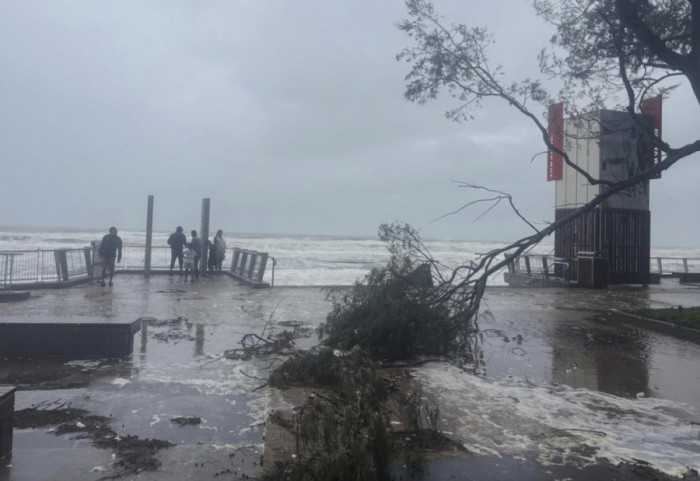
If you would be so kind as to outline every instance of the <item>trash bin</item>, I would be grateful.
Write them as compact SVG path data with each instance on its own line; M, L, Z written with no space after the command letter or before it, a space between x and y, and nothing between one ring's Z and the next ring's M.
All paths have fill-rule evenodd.
M596 252L578 252L577 261L578 278L576 286L590 288L606 288L608 285L608 258L598 256Z

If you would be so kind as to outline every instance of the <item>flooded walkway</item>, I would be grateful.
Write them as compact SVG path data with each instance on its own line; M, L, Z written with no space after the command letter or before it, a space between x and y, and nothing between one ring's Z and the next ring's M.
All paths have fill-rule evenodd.
M447 364L434 363L412 370L415 379L441 408L440 429L466 446L476 456L433 464L428 479L514 479L496 476L497 472L522 472L522 479L583 479L565 469L600 468L603 459L613 463L638 458L676 475L688 465L700 469L700 414L700 345L614 322L610 309L700 305L700 288L671 283L645 288L619 288L603 291L492 288L487 292L480 323L483 333L476 377ZM63 290L36 291L28 301L0 304L0 316L102 317L127 320L144 319L141 332L136 334L133 357L115 360L65 362L57 359L0 359L0 384L18 385L15 410L37 407L46 410L72 408L106 418L117 437L165 440L174 446L156 451L159 470L140 474L130 473L120 479L178 480L193 479L239 479L259 475L270 389L263 387L271 361L224 359L223 351L237 347L244 334L270 332L296 326L316 327L331 308L320 288L277 288L253 291L227 278L203 279L201 283L184 283L179 277L155 276L146 281L142 276L118 275L113 288L85 285ZM96 447L82 431L57 436L48 426L15 430L12 465L0 468L0 480L95 480L116 474L122 468L119 450ZM197 424L182 425L175 420L200 418ZM298 342L309 347L316 342L315 335Z
M645 463L671 475L681 475L688 467L700 471L700 345L617 322L611 309L629 311L641 308L700 305L700 288L670 281L654 287L618 287L603 291L567 289L490 289L484 302L480 326L483 331L476 377L451 366L433 363L414 370L414 376L442 412L441 428L477 456L435 463L426 479L546 479L648 479L647 474L617 469L618 463Z
M0 304L0 316L52 317L56 320L100 316L112 319L144 319L142 330L135 336L133 357L90 361L63 361L59 359L0 359L0 384L18 385L14 411L35 407L47 410L72 408L107 418L117 436L164 440L175 446L158 451L159 470L141 474L131 473L119 479L179 480L206 479L225 474L235 478L259 475L263 446L264 423L267 404L267 389L259 389L268 373L269 362L232 360L222 357L225 350L236 348L244 334L262 332L268 322L267 333L287 328L297 320L315 325L323 321L329 306L320 290L299 288L254 290L239 285L227 277L187 284L178 277L156 276L146 281L142 276L118 275L112 288L84 285L68 289L37 291L25 302ZM56 436L49 426L30 429L15 429L13 454L10 466L0 468L0 481L95 480L118 473L124 466L114 468L115 450L96 448L83 431ZM173 420L197 417L201 419L200 423L182 426Z

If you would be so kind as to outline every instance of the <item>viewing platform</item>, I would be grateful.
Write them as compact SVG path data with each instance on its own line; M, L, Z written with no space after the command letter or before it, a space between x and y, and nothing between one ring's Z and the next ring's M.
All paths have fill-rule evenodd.
M101 268L95 247L85 247L80 249L24 250L0 252L0 300L22 300L29 297L29 290L68 287L87 282L100 276ZM222 273L250 287L257 288L268 288L274 286L276 259L265 252L237 247L227 249ZM146 247L142 245L123 245L122 261L115 264L115 273L146 274ZM155 246L151 248L149 275L169 274L170 270L171 250L166 246ZM176 261L175 270L180 270Z

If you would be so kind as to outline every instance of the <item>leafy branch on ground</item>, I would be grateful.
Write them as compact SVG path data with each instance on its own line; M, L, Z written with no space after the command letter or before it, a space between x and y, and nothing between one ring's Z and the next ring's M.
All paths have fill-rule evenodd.
M356 346L363 348L373 359L392 362L426 356L458 357L471 355L475 336L477 331L476 318L465 311L463 302L444 296L445 280L439 277L441 272L432 266L438 265L420 238L418 232L407 224L397 223L380 225L379 238L387 242L391 257L386 266L374 268L362 281L358 281L350 288L329 288L329 298L332 302L332 310L327 316L323 330L326 346L342 350L349 350ZM438 277L438 286L434 287L434 276Z
M435 261L415 230L406 224L396 223L380 226L380 239L387 242L391 258L385 266L375 268L361 281L349 288L330 289L328 293L332 308L320 330L323 339L320 345L305 352L294 352L295 331L284 331L270 335L271 315L260 334L248 333L240 340L241 348L226 350L225 357L232 359L268 358L273 355L288 356L287 360L269 374L269 386L285 389L294 386L310 387L319 390L306 403L298 408L290 423L278 413L271 414L279 425L289 426L294 431L296 459L278 465L266 475L268 480L389 480L389 463L400 461L411 475L423 470L427 449L431 446L450 447L456 451L464 449L437 433L439 409L427 403L422 393L398 389L389 378L378 373L396 363L431 358L468 360L472 358L477 330L475 319L463 310L463 305L444 298L442 290L444 285ZM440 284L435 288L434 275Z
M270 385L281 388L297 385L312 386L318 389L305 405L297 407L293 424L285 424L294 431L296 441L295 458L283 463L278 463L273 470L265 474L264 481L289 480L391 480L389 469L391 461L403 463L409 475L421 472L424 466L426 446L430 443L445 445L451 443L435 431L439 410L425 401L421 393L407 394L396 388L388 378L380 374L379 364L372 360L366 351L357 346L347 353L325 347L319 347L294 358L277 369L270 377Z

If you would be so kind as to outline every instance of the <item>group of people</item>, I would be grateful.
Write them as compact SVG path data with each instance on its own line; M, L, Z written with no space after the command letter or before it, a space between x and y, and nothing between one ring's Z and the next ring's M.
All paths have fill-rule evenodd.
M191 230L191 239L188 243L182 227L178 226L175 232L171 234L167 242L171 250L170 275L172 275L175 261L178 260L181 275L184 269L185 282L190 277L193 283L200 275L200 261L203 256L205 246L203 240L197 236L197 230ZM117 227L110 227L109 233L102 238L98 252L102 264L101 286L106 287L105 279L109 274L109 286L113 286L113 278L115 266L115 262L121 262L122 254L122 240L117 234ZM226 256L226 243L223 237L223 230L218 230L213 242L207 240L208 258L206 271L211 275L220 274L223 262Z
M175 265L175 261L178 261L180 272L182 275L184 269L184 280L186 281L191 274L191 283L200 276L200 261L203 256L205 245L201 238L197 236L196 230L191 230L191 240L188 242L182 227L178 226L175 232L170 235L168 241L171 251L170 275L174 274L173 270ZM218 230L213 242L207 240L206 245L208 256L207 267L206 271L211 275L216 274L220 274L223 262L226 255L226 243L223 237L223 230Z

